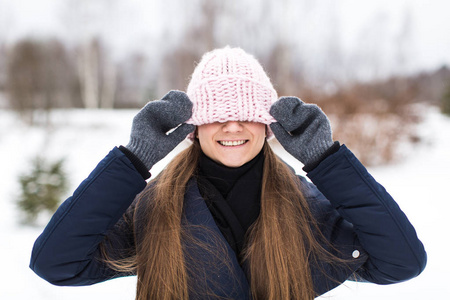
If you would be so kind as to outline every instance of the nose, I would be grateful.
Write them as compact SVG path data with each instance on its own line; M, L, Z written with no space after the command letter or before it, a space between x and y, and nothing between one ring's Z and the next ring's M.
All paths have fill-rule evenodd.
M223 124L222 130L225 132L232 133L237 132L241 132L243 128L241 123L237 121L229 121Z

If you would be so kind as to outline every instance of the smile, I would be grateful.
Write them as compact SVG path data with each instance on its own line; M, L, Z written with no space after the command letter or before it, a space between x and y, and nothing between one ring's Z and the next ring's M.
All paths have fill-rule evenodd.
M245 144L245 143L249 141L247 140L238 140L234 141L219 141L217 142L223 146L229 147L238 146Z

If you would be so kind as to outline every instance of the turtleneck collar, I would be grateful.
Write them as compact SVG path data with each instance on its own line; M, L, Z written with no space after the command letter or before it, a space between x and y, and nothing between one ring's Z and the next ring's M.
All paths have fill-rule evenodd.
M206 203L218 227L229 244L239 257L245 242L245 234L258 217L260 212L260 203L263 167L264 163L264 155L262 150L256 157L242 166L237 168L231 168L220 164L212 160L203 154L200 156L197 180L200 192Z
M204 176L213 184L222 195L226 199L229 193L239 179L251 169L258 166L262 169L263 161L263 150L258 155L248 162L241 166L236 168L228 167L214 161L207 156L202 152L199 161L199 175Z

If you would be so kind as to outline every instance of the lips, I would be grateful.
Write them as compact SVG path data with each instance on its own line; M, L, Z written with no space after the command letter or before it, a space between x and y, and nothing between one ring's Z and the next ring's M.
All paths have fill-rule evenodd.
M244 144L248 142L248 140L236 140L232 141L219 141L217 142L223 146L230 147L239 146Z

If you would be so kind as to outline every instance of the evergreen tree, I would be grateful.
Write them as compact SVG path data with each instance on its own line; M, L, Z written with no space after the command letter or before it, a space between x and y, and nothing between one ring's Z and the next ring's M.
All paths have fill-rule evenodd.
M21 185L21 194L18 199L17 204L24 216L24 222L27 224L33 224L40 213L46 211L52 213L56 210L64 195L68 187L68 180L63 168L64 160L60 160L56 162L52 163L46 161L42 158L38 157L32 161L30 173L19 176L20 187Z

